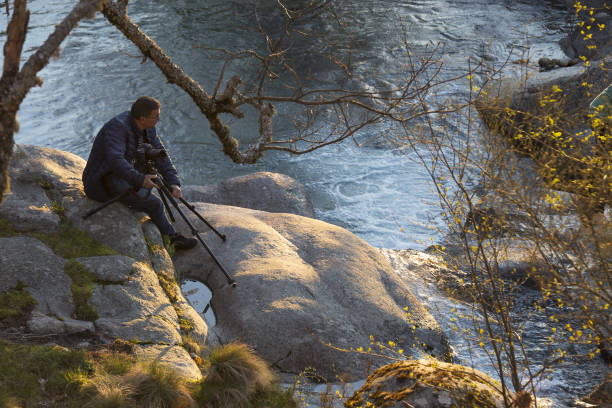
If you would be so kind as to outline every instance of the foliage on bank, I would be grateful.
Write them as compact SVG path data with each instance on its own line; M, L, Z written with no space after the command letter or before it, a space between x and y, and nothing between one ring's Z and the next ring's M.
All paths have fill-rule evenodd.
M58 346L17 344L0 341L0 407L12 408L45 405L69 408L138 407L147 408L180 407L251 408L289 408L298 406L291 389L282 390L271 369L244 344L233 343L202 354L204 379L199 382L189 382L169 368L157 362L138 361L133 355L113 350L112 346L95 350L71 350Z

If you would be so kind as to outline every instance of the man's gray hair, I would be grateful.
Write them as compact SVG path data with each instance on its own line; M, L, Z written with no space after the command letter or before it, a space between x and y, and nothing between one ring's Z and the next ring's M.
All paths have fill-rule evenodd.
M161 103L156 99L152 97L146 96L142 96L137 99L131 106L131 116L136 119L143 117L148 117L153 111L161 108Z

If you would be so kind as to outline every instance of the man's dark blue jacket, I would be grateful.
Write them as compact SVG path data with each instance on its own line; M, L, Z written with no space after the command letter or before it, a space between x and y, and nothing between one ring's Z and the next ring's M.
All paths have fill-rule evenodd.
M144 174L135 168L136 152L138 139L137 134L142 132L136 125L129 111L118 115L106 123L99 132L96 137L85 168L82 177L85 192L88 197L98 201L104 202L114 198L109 196L105 190L102 181L103 176L111 173L120 178L124 179L137 190L141 187L144 180ZM155 166L169 185L180 185L176 170L167 154L165 157L156 159ZM142 142L151 144L155 149L165 149L157 134L156 129L152 128L147 130Z

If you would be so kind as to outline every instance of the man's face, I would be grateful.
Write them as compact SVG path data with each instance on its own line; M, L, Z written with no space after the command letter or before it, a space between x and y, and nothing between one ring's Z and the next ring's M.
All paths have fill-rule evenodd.
M153 111L147 116L139 118L136 121L137 126L141 129L146 129L155 127L155 126L160 119L160 109L157 109Z

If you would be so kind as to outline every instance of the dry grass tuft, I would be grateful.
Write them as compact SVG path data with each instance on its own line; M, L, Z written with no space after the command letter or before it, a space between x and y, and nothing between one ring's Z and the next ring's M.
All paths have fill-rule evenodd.
M156 362L149 363L140 363L134 366L132 370L123 377L123 381L131 386L133 390L132 397L139 405L149 408L177 408L192 407L194 403L190 395L185 382L176 372Z
M251 401L257 391L271 389L275 383L276 377L265 361L256 355L248 345L236 342L213 349L207 358L205 365L207 373L198 390L196 397L201 406L219 408L246 408L251 406Z
M84 388L85 395L89 395L90 399L84 406L86 408L127 408L134 406L134 400L131 398L132 390L131 386L122 382L120 377L106 374L99 374L91 379Z
M215 383L232 384L236 387L252 390L256 388L268 388L276 379L275 375L264 360L257 356L254 352L248 345L241 343L231 343L227 345L213 349L208 357L208 371L205 381Z

